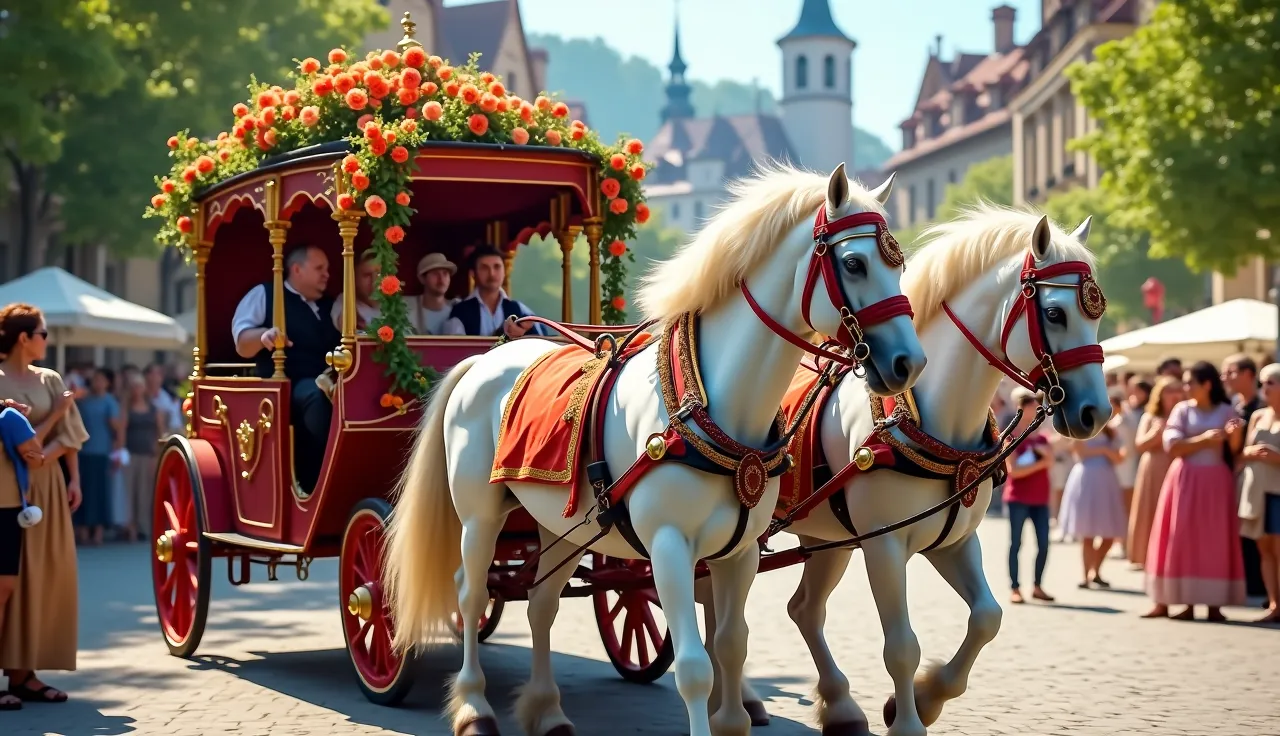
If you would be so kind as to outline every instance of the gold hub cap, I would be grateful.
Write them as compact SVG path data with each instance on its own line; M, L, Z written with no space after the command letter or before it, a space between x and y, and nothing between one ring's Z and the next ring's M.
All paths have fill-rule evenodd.
M158 537L155 543L155 554L157 559L164 564L172 563L174 556L174 548L173 539L176 534L173 530L168 530Z
M347 609L350 614L359 618L363 621L367 621L372 617L373 597L371 592L367 586L362 585L356 588L350 595L347 604Z

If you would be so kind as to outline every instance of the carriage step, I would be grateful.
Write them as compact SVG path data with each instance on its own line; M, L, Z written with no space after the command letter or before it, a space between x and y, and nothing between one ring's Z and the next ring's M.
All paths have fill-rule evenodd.
M261 540L235 533L224 533L204 532L204 537L214 542L230 546L251 548L285 554L302 554L306 551L306 547L266 540Z

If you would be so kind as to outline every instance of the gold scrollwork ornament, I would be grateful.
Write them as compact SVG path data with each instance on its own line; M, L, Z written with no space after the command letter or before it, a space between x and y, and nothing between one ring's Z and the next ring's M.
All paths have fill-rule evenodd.
M245 467L241 472L241 477L246 480L250 480L255 473L261 460L263 443L266 435L270 432L274 418L274 406L269 399L263 398L259 407L259 416L255 425L247 419L242 420L234 432L237 446L239 450L239 458Z
M1107 300L1100 286L1093 278L1091 274L1084 274L1081 279L1081 283L1079 291L1080 305L1083 312L1090 320L1098 320L1105 314Z
M903 265L905 258L899 244L887 227L881 229L879 234L878 241L879 248L882 258L888 266L895 268Z

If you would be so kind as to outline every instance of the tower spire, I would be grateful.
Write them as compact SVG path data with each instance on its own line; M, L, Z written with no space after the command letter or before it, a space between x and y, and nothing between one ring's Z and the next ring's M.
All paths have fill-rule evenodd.
M670 74L670 78L666 88L667 103L661 113L663 121L694 118L695 113L691 103L691 86L686 82L685 73L688 67L681 55L678 11L679 7L677 0L674 27L673 55L668 67Z

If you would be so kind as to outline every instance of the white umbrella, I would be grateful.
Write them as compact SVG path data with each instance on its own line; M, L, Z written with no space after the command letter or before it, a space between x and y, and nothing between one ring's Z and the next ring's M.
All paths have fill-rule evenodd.
M1216 364L1233 353L1245 353L1255 357L1272 354L1275 350L1278 320L1276 305L1254 299L1235 299L1148 327L1121 334L1103 341L1101 345L1108 356L1122 356L1128 359L1130 369L1151 370L1165 357L1179 357L1185 364L1199 360L1205 360Z
M65 345L97 346L126 349L145 349L164 350L182 348L187 342L187 333L173 318L123 299L84 281L57 267L46 267L0 286L0 304L23 302L39 307L44 314L51 341L58 347L58 369L63 370L62 364Z

